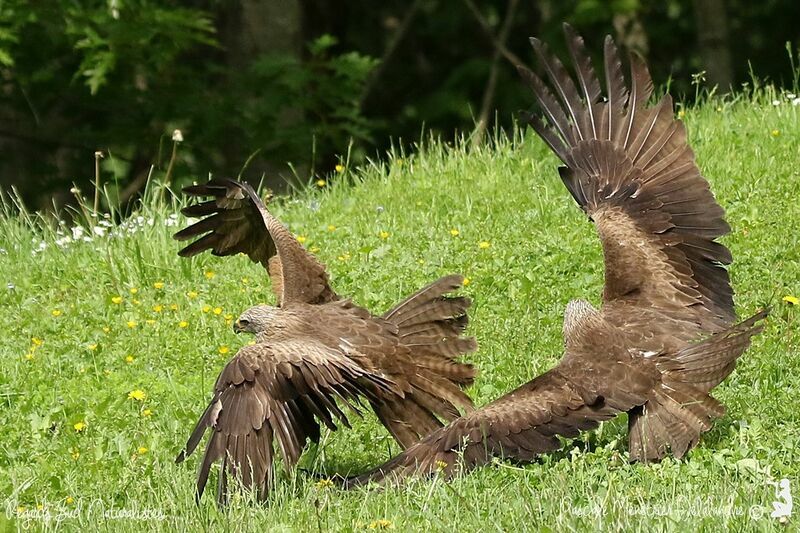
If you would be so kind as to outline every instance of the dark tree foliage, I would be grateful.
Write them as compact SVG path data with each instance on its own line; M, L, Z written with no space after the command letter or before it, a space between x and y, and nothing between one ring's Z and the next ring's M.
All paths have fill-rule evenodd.
M103 180L114 202L135 199L150 177L163 178L173 149L171 135L176 127L184 133L172 174L174 182L203 178L209 173L224 175L242 174L251 179L265 178L274 186L289 181L305 183L348 159L352 164L381 153L392 143L407 144L419 140L422 131L449 137L472 130L479 115L494 117L490 126L511 127L515 113L533 101L515 72L514 60L534 64L527 37L537 34L562 56L561 22L569 21L586 37L591 51L599 53L605 33L646 55L657 83L667 83L678 97L693 99L692 75L707 69L702 62L722 50L729 56L731 72L713 72L716 78L733 80L734 91L754 75L792 89L793 78L786 43L796 52L800 41L800 4L794 0L722 0L697 10L699 0L553 0L502 2L498 0L195 0L190 1L98 0L77 2L2 0L0 12L0 186L18 186L26 200L39 207L67 199L72 182L89 192L96 150L104 151ZM496 50L505 18L510 26L500 54ZM487 84L494 63L497 84Z

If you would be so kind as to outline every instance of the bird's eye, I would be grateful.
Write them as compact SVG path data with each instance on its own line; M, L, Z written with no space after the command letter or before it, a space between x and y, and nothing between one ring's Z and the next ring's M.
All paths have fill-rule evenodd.
M239 325L243 327L246 326L248 326L250 322L246 319L240 319L239 321Z

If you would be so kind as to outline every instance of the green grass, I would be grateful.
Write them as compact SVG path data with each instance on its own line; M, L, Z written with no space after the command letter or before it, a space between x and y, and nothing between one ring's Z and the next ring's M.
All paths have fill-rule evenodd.
M8 207L0 223L0 399L0 491L6 503L0 526L125 531L159 529L275 531L362 530L388 519L396 530L566 530L591 528L683 531L689 525L709 530L783 529L773 518L750 519L750 507L770 509L775 490L766 481L788 477L799 494L797 451L800 447L797 326L800 309L780 300L785 295L800 295L800 267L798 187L800 180L800 106L771 105L772 95L687 108L685 118L700 165L734 230L725 240L735 257L731 272L739 315L749 315L763 304L774 303L773 316L730 378L714 392L729 410L685 460L647 466L627 464L624 417L523 468L505 463L483 468L451 483L418 481L384 490L346 492L317 486L308 474L281 475L269 503L261 506L237 497L226 512L219 512L210 495L197 507L192 497L198 456L179 466L173 460L209 397L213 381L227 358L249 339L234 335L228 321L251 304L272 300L265 273L242 257L180 259L166 220L178 209L151 202L142 209L143 227L134 233L58 247L56 234ZM464 290L474 298L470 331L480 341L480 351L468 357L482 372L470 392L480 406L552 366L561 355L561 315L568 300L583 296L598 304L603 272L601 251L593 230L555 174L555 160L531 132L524 139L500 140L474 151L432 143L413 156L346 171L333 185L276 202L272 209L328 264L335 290L378 313L438 276L459 271L472 281ZM370 414L348 431L325 435L319 449L304 456L302 467L330 473L355 471L379 464L398 448ZM120 519L119 510L155 512L151 520ZM146 393L144 401L127 398L134 389ZM47 248L33 255L43 238Z

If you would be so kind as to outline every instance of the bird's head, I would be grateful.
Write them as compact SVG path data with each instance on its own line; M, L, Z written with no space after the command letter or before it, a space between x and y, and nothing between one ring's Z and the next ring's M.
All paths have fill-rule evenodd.
M257 334L262 333L270 329L277 319L279 310L276 306L259 305L250 308L243 312L233 325L234 332L239 333L245 332L246 333Z

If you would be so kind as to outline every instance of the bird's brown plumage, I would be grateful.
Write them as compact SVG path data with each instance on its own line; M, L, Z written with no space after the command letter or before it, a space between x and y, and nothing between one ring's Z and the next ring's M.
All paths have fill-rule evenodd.
M339 423L349 427L346 410L358 413L364 399L404 449L473 406L462 389L472 383L476 372L472 366L458 361L458 357L476 349L475 338L461 336L467 325L468 298L450 295L462 286L463 278L457 275L446 276L432 283L379 317L347 300L339 298L329 285L325 268L269 213L251 186L232 180L215 180L185 189L191 196L212 196L213 200L184 208L185 215L206 217L175 235L180 240L198 238L179 253L188 257L209 249L216 255L243 253L269 270L281 307L258 306L247 312L264 313L254 346L244 346L222 371L215 386L213 398L176 461L181 462L196 449L207 430L212 430L196 481L198 497L202 495L213 462L222 461L217 500L225 502L230 474L246 487L255 488L263 499L271 486L275 440L286 468L294 467L307 441L319 442L321 422L334 431Z
M557 436L571 437L621 413L628 411L630 460L659 460L669 453L681 458L724 408L707 393L728 375L754 335L761 331L764 311L735 326L733 300L726 264L732 262L729 250L715 240L729 231L723 212L697 167L681 121L674 120L669 96L649 107L652 85L645 63L637 56L631 57L631 86L627 88L616 48L610 37L605 40L606 100L580 37L565 24L568 46L576 71L575 80L539 39L531 42L549 83L520 66L538 101L543 118L531 114L529 122L565 165L558 170L569 192L594 223L604 250L605 280L602 309L596 310L586 301L570 301L564 316L565 355L557 366L514 391L436 431L383 466L346 482L351 486L414 473L453 475L458 454L463 453L465 469L483 465L495 456L527 460L560 446Z

